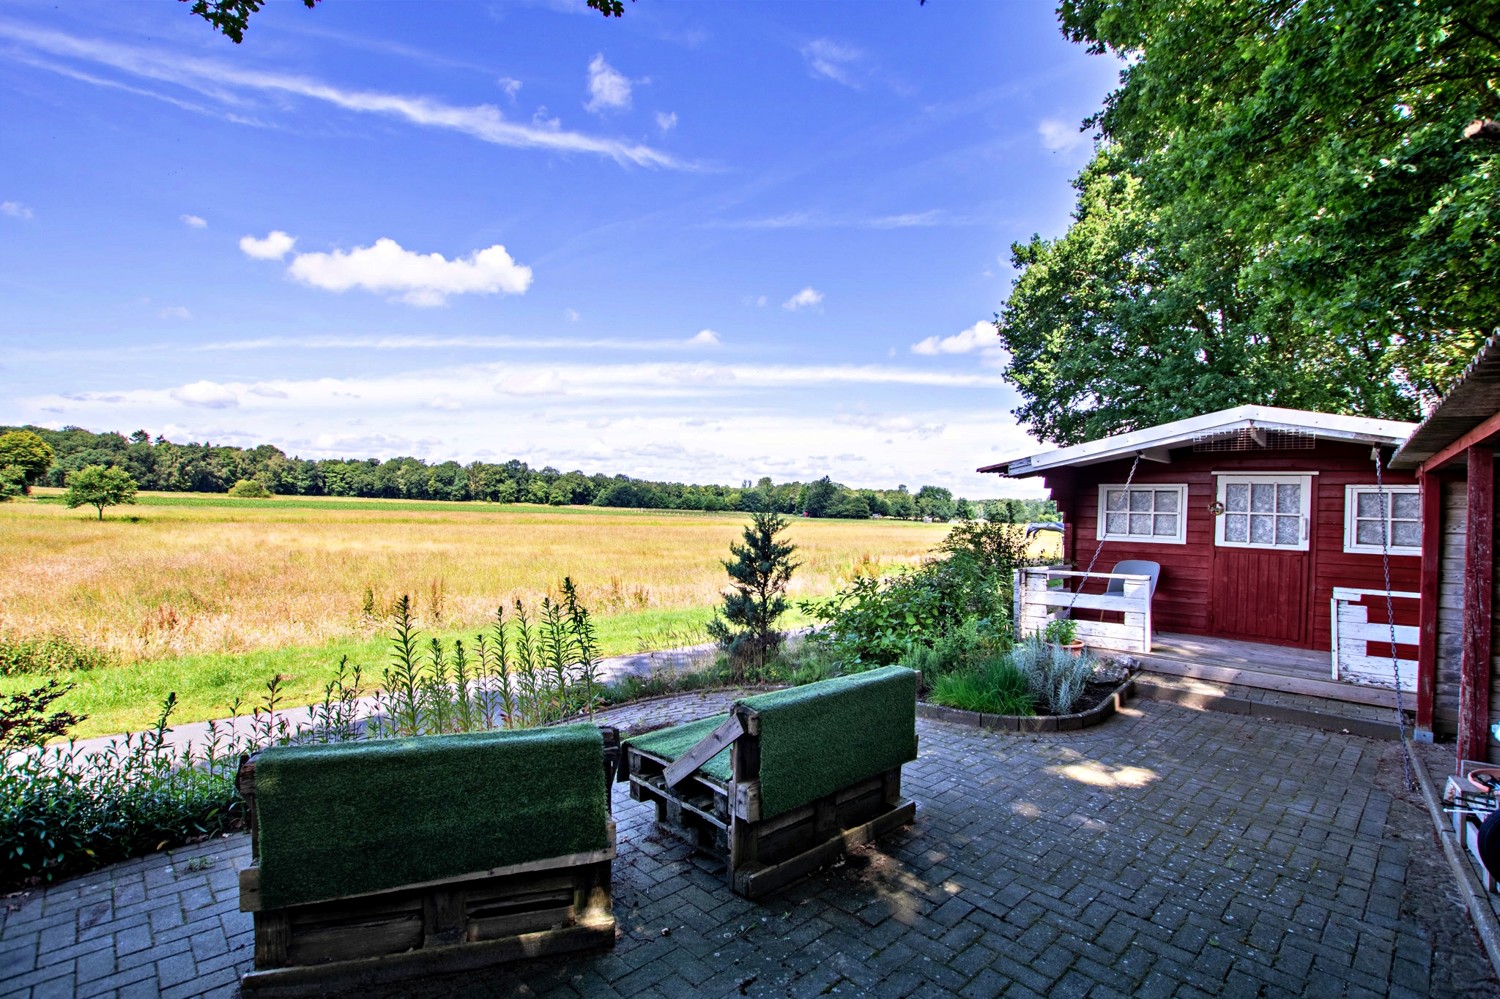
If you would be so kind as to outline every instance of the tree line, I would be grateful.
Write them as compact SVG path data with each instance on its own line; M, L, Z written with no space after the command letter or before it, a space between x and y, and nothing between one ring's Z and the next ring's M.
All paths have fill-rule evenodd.
M307 459L288 455L270 443L248 448L208 443L176 443L140 430L128 435L69 427L59 430L30 426L0 428L0 433L30 432L51 449L51 463L32 480L38 484L64 487L72 474L90 466L123 469L143 491L226 493L242 482L257 483L277 495L355 497L691 510L762 512L849 519L884 518L945 520L979 518L1008 522L1057 519L1057 511L1050 501L1030 500L969 501L940 486L923 485L914 494L904 484L892 489L854 489L823 477L814 481L775 483L768 476L736 486L691 484L534 467L515 459L499 463L445 461L431 464L419 458Z

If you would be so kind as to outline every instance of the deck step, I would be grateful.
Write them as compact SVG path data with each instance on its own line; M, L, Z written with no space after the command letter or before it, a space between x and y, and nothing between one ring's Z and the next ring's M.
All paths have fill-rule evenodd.
M1150 654L1134 657L1142 668L1151 672L1212 682L1314 697L1395 710L1397 693L1390 689L1342 683L1331 679L1318 679L1275 672L1212 665ZM1404 695L1406 706L1414 705L1414 695Z
M1297 693L1248 687L1198 678L1156 673L1154 665L1143 664L1145 670L1134 677L1134 691L1138 698L1174 703L1195 709L1266 718L1326 731L1346 732L1371 738L1395 739L1401 736L1392 708L1355 704ZM1407 730L1411 728L1411 717L1408 709Z

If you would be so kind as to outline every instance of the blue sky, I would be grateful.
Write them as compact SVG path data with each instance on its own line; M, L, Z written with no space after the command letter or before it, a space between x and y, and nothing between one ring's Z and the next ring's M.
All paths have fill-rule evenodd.
M990 0L638 1L608 21L575 0L422 3L326 0L314 11L272 0L237 47L173 0L6 2L0 20L0 423L71 425L244 445L268 442L305 457L521 458L534 464L704 483L831 476L852 486L944 485L965 496L1026 495L1023 485L973 473L974 467L1035 448L1008 412L1016 405L988 322L1010 288L1009 243L1065 230L1072 201L1068 182L1091 152L1078 127L1116 81L1118 65L1065 42L1047 4Z

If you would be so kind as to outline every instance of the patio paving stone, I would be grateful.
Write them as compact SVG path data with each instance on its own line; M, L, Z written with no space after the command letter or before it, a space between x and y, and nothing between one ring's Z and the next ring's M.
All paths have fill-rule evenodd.
M904 789L920 804L916 824L757 904L731 895L716 864L655 827L652 810L614 789L620 848L615 870L618 945L611 953L535 962L392 989L389 994L422 999L476 995L625 997L864 996L1500 996L1500 989L1461 906L1419 796L1405 791L1398 745L1246 716L1201 712L1167 702L1139 701L1097 729L1025 736L919 720L920 757L905 770ZM249 838L239 835L137 859L9 900L0 920L0 993L17 997L235 995L238 975L251 968L251 918L237 911L237 870L248 862ZM734 698L731 691L656 701L607 712L599 720L631 731L713 714Z

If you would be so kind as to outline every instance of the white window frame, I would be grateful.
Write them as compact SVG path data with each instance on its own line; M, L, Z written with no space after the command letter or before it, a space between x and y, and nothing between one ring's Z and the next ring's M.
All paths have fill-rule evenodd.
M1178 529L1175 536L1119 534L1107 534L1106 499L1108 490L1121 490L1127 488L1124 482L1098 485L1098 503L1096 519L1096 540L1152 544L1186 544L1186 531L1188 486L1183 483L1132 483L1127 487L1132 491L1176 491L1178 495L1178 508L1175 514L1178 520Z
M1310 547L1312 490L1315 473L1279 472L1216 472L1216 499L1219 505L1227 506L1227 487L1232 484L1298 483L1300 487L1300 512L1301 526L1298 545L1262 544L1250 541L1238 542L1225 540L1228 512L1215 516L1215 543L1217 547L1283 551L1287 552L1308 551Z
M1351 485L1345 486L1344 529L1344 552L1381 555L1382 549L1381 545L1360 544L1357 540L1357 524L1358 496L1363 493L1376 494L1383 491L1387 499L1387 508L1385 512L1386 536L1390 534L1389 526L1391 509L1395 503L1392 497L1398 494L1420 496L1420 487L1414 485L1386 486L1382 489L1374 485ZM1420 514L1416 520L1419 530L1418 545L1411 546L1391 544L1388 550L1390 555L1420 556L1422 551L1420 538L1423 527Z

